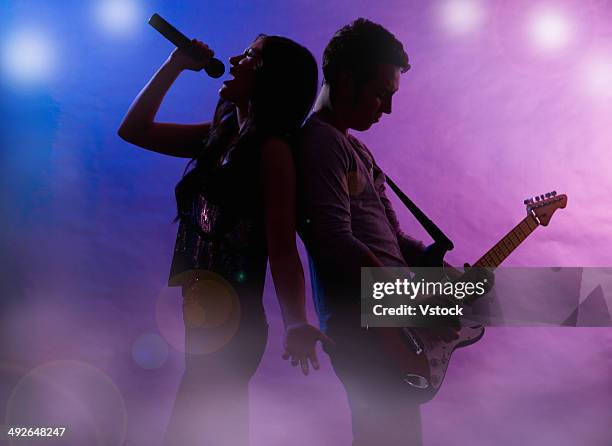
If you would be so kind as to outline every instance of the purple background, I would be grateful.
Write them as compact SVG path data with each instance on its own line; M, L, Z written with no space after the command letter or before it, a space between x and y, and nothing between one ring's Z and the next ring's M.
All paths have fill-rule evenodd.
M3 55L0 148L2 347L0 359L0 413L8 423L70 421L85 438L99 432L88 444L159 445L182 371L180 297L178 290L165 287L175 234L173 189L186 162L137 149L116 137L117 126L133 98L169 53L170 45L145 24L149 15L157 11L189 35L208 41L222 59L241 52L258 33L287 35L310 48L318 60L327 41L338 28L361 15L383 24L404 42L413 68L404 76L390 116L362 137L382 166L455 242L456 248L446 259L457 264L474 261L524 216L523 198L555 190L569 195L568 208L558 212L548 228L540 228L505 263L512 266L610 266L612 218L609 195L612 94L612 5L607 1L350 1L316 2L307 1L121 2L135 8L132 16L122 12L109 24L100 20L100 11L109 1L30 2L3 1L0 34L5 55L12 35L26 28L41 32L49 46L50 73L33 82L20 82ZM612 445L612 331L608 328L490 328L481 343L457 353L439 397L422 408L426 445ZM349 416L344 394L322 352L322 370L306 378L280 360L280 320L270 279L264 299L271 327L266 355L252 383L252 445L349 444ZM190 71L179 78L161 108L158 120L195 123L210 118L221 82ZM528 25L541 6L564 15L568 28L550 23L538 50ZM419 238L429 240L410 215L395 202L405 231Z

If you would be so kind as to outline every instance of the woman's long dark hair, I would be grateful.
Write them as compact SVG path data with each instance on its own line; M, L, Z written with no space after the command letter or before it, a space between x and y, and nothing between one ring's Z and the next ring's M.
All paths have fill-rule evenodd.
M177 220L188 212L205 176L219 166L230 148L233 147L232 140L238 136L234 150L239 150L241 146L261 144L268 138L273 136L285 138L290 143L292 137L302 124L311 109L317 92L318 74L316 61L308 49L287 38L278 36L267 36L262 34L257 37L264 38L261 53L261 62L257 69L254 90L251 98L247 123L239 133L237 111L234 104L221 98L217 105L209 134L197 156L190 161L182 178L175 188L178 215Z

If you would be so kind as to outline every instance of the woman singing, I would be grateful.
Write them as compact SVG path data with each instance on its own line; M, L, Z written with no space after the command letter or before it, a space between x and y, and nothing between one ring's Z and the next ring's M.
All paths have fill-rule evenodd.
M203 42L193 41L201 56L197 61L181 49L175 50L135 99L119 128L121 138L140 147L167 155L192 159L191 168L175 187L179 224L169 281L169 286L182 286L183 316L185 323L186 366L165 438L165 445L246 445L248 441L248 382L255 372L265 348L268 327L262 301L266 265L269 260L285 328L283 356L308 374L309 366L319 368L314 346L318 340L330 342L318 329L308 323L305 312L304 279L295 241L295 172L290 142L311 108L317 90L317 68L315 59L307 49L285 37L259 35L244 53L230 58L232 79L225 81L219 92L220 97L212 122L190 125L155 122L155 116L168 89L184 69L200 71L214 55Z

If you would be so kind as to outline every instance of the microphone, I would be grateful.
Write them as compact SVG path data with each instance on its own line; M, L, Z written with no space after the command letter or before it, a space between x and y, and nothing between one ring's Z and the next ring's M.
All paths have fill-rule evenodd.
M151 16L148 22L155 29L178 48L188 51L191 56L198 60L200 59L192 44L191 40L189 39L158 14L156 13ZM225 65L219 60L215 58L211 58L209 64L203 68L209 76L213 78L219 78L225 73Z

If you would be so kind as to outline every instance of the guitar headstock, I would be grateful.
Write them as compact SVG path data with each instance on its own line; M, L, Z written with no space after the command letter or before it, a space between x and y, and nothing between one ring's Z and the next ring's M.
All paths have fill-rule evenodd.
M552 216L557 209L565 208L567 204L567 196L564 194L558 196L556 190L548 193L523 200L527 208L527 212L534 215L542 226L547 226Z

